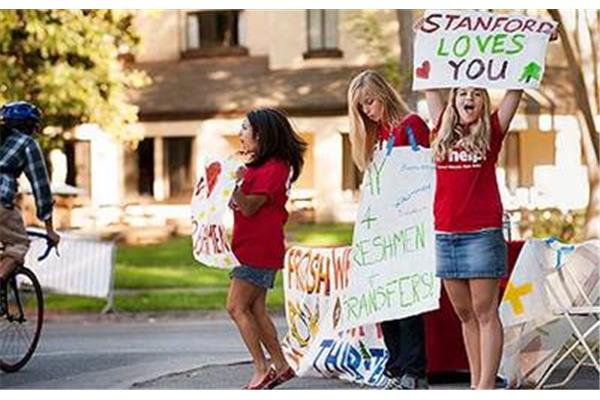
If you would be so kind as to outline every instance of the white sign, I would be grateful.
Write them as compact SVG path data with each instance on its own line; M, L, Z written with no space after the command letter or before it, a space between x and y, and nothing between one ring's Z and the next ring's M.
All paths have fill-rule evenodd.
M341 298L349 283L353 279L350 261L351 247L319 248L295 247L287 249L283 274L288 332L282 342L282 347L288 361L298 376L306 377L310 376L334 378L375 387L384 387L388 378L384 375L385 365L389 355L384 345L381 328L375 324L366 325L339 332L341 318Z
M341 296L341 309L340 328L344 329L418 314L439 308L440 282L435 276L435 242L433 222L433 199L435 184L435 170L430 149L420 148L417 152L408 147L388 147L387 151L378 151L367 169L361 191L361 199L354 231L351 260L353 274L348 287Z
M206 266L218 268L233 268L239 264L231 249L230 244L223 221L225 214L228 210L228 205L235 186L236 170L240 165L236 161L212 159L206 162L205 167L201 169L201 175L195 187L191 204L193 253L195 259Z
M557 26L556 22L543 20L527 16L490 14L486 12L450 10L428 10L425 14L422 24L416 33L414 53L413 90L471 86L489 88L512 89L538 88L543 76L546 47L551 33Z
M504 344L500 368L500 372L510 388L538 385L544 377L548 369L555 362L561 348L572 338L573 330L567 319L561 316L568 307L583 307L598 303L600 292L600 278L598 266L600 262L600 241L596 239L575 245L562 245L556 242L539 240L530 240L524 245L512 273L499 308L499 312L504 331ZM583 333L598 320L590 314L586 316L580 313L576 324Z

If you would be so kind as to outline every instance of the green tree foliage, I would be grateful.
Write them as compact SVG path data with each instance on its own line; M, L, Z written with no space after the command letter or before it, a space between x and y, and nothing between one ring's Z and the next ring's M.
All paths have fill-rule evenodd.
M358 44L378 65L377 69L399 92L410 107L416 108L416 97L411 88L412 60L412 49L401 50L401 56L405 62L401 63L397 56L393 53L389 43L389 38L386 39L381 22L376 15L381 11L369 10L359 10L351 13L345 27L356 40ZM412 30L412 24L406 29L399 29L396 36L401 44L413 43ZM407 10L396 10L396 21L401 28L409 15L404 12ZM408 18L411 22L421 16L421 12L411 10L412 18ZM410 37L402 37L402 35L410 35ZM409 58L405 55L410 53Z
M352 13L349 17L346 23L346 28L354 37L361 48L371 57L376 60L378 65L377 70L396 88L401 89L404 72L400 71L398 59L394 55L386 41L380 22L377 18L377 11L365 10L361 10Z
M517 222L521 237L528 238L532 238L545 239L552 236L564 243L580 243L586 240L585 230L586 220L585 210L572 210L565 212L555 208L549 208L547 209L533 209L535 210L522 209L517 212L519 217Z
M95 123L108 133L122 140L131 141L138 139L131 124L137 121L137 107L129 102L127 94L128 90L141 87L149 81L144 73L126 68L122 57L132 53L139 41L133 26L133 16L130 12L110 10L1 10L0 15L0 103L24 99L37 105L43 110L47 132L59 138L78 125L86 123Z

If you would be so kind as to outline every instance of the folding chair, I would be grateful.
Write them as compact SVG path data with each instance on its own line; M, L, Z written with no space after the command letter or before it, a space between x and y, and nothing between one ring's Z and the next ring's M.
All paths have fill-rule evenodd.
M572 337L553 355L553 359L549 367L543 374L537 383L536 388L561 388L567 385L582 367L593 367L600 374L600 362L599 358L600 342L600 302L599 271L595 246L590 246L594 249L581 256L580 261L585 259L585 263L577 262L577 254L563 265L557 265L558 270L546 279L545 287L546 293L556 316L566 321L572 330ZM550 376L560 367L569 369L566 376L561 382L548 383ZM567 358L571 360L572 364L566 364Z

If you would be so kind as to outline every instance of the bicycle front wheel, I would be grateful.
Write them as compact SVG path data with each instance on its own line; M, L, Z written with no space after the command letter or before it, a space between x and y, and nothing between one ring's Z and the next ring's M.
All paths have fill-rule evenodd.
M42 329L44 310L42 289L34 273L27 268L21 267L11 277L7 283L7 313L0 320L0 369L6 372L15 372L24 367L31 358L38 344Z

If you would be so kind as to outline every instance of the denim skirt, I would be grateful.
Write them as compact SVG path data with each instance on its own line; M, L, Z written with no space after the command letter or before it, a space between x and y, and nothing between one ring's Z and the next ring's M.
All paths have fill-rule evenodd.
M440 278L451 279L490 278L500 278L507 275L507 246L503 236L502 229L487 229L475 232L459 233L436 233L436 276Z
M239 279L264 289L271 289L274 287L274 283L277 270L264 268L259 268L246 265L241 265L236 267L230 272L229 277L232 279Z

